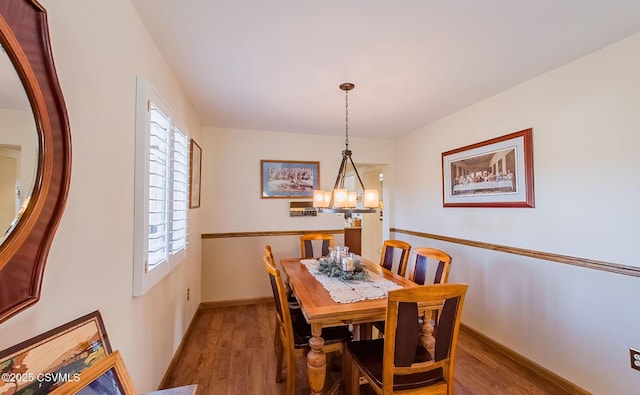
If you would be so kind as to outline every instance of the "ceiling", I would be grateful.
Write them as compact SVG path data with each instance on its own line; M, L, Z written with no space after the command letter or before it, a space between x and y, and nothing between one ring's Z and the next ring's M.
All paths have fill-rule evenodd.
M130 0L206 126L332 135L345 135L344 92L337 87L345 81L357 85L349 94L349 136L389 139L410 132L513 86L640 31L640 0L431 0L328 0L320 1L298 0Z

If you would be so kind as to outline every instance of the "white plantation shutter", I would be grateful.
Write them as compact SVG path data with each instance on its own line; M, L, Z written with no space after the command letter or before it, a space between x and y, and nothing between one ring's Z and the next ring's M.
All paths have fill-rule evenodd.
M167 260L169 256L167 247L168 235L168 205L170 201L169 193L170 179L170 151L170 118L160 111L154 103L150 101L149 106L150 127L149 160L148 215L148 256L145 271L151 270L161 263Z
M189 155L188 151L187 136L182 133L175 125L172 129L173 146L172 171L173 179L171 192L172 196L172 202L170 226L170 253L174 254L186 248L187 234L188 185L188 161Z
M138 85L136 127L136 183L135 221L134 296L142 295L171 271L183 258L187 247L188 225L188 206L189 140L186 128L160 98L146 80L139 78Z

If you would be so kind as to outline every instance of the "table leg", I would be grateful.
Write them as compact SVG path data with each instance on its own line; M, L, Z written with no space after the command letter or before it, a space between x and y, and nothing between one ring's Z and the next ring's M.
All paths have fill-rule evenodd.
M307 355L307 365L309 385L311 390L311 394L316 395L321 395L324 387L326 375L326 356L323 349L324 345L324 340L321 335L322 333L322 325L313 323L311 326L312 330L312 336L309 341L309 344L311 349Z

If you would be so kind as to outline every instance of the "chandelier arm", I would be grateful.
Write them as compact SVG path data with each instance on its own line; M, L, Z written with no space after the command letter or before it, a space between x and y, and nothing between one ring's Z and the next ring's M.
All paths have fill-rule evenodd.
M336 181L334 185L334 189L336 189L344 187L344 182L345 174L347 163L346 164L347 158L347 156L343 156L336 180Z
M334 203L334 190L344 186L344 181L346 165L347 156L343 152L343 157L341 163L338 173L331 196L330 203L329 201L329 206L332 207Z
M357 169L351 157L349 155L349 160L350 160L353 167L355 173L357 177L363 191L364 193L365 188L362 181Z

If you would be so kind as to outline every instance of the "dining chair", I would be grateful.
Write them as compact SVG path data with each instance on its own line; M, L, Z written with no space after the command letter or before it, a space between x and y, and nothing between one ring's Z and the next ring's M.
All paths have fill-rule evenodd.
M329 246L333 247L335 242L334 240L334 236L330 234L318 233L308 233L300 236L301 258L311 258L329 255ZM313 242L313 241L320 240L321 242L321 247L320 254L314 254Z
M433 280L429 284L438 284L447 283L452 259L450 255L440 250L432 248L414 248L415 260L411 271L408 278L412 281L420 285L427 285L427 276L433 273ZM380 334L384 334L385 330L385 322L381 321L373 324ZM430 318L435 328L436 324L439 311L435 309L430 312ZM437 262L437 266L433 270L429 270L429 261ZM424 319L425 317L420 318Z
M415 258L414 264L408 278L415 283L422 285L426 285L427 281L427 277L430 272L429 270L429 261L437 262L437 266L434 268L432 284L446 283L448 279L452 258L444 251L432 248L424 248L414 248Z
M283 281L286 295L286 299L288 307L290 318L293 322L300 320L304 320L304 317L298 301L288 284L287 281ZM270 245L265 245L264 250L264 259L269 261L270 266L277 267L276 262ZM279 345L280 339L279 328L277 324L275 327L274 340L274 345L276 353L280 353L281 349Z
M384 240L383 245L380 262L381 266L389 270L393 270L394 262L395 264L397 259L397 269L395 272L401 276L405 276L409 255L411 247L409 243L399 240ZM396 253L401 255L396 259Z
M408 278L412 281L420 285L427 285L427 276L432 274L433 281L428 282L431 284L438 284L447 282L451 265L452 258L446 252L432 248L424 248L414 248L413 251L415 254L415 261L413 261L413 267L409 274ZM373 324L380 334L384 334L385 330L385 325L384 320ZM431 313L431 319L435 324L437 320L438 311L434 309ZM434 270L429 270L429 262L437 262L437 266L432 269Z
M405 277L411 247L409 243L399 240L385 240L383 244L380 262L380 266L389 270L393 271L394 264L397 260L397 268L396 273L403 277ZM372 333L370 329L372 327L378 329L379 335L384 334L385 321L378 321L370 324L362 325L361 336L365 336L370 337ZM399 258L397 255L399 252Z
M347 361L346 377L347 385L347 394L359 394L361 376L365 378L377 394L453 394L454 372L454 365L461 313L467 288L467 284L436 284L393 290L388 293L386 314L387 332L384 338L349 342L346 347ZM419 310L421 305L433 307L438 306L442 311L439 320L439 328L435 335L435 345L429 353L419 330Z
M293 319L286 299L286 291L280 270L264 255L263 259L265 267L268 273L276 307L276 332L275 345L277 362L276 369L276 382L280 382L282 378L283 361L286 366L286 395L295 395L296 357L304 357L309 349L308 343L311 336L311 326L304 320L304 316ZM322 337L324 341L324 352L342 351L344 359L344 344L352 339L353 335L346 326L322 328ZM347 365L343 361L343 368Z
M295 309L297 311L291 313L293 314L302 313L298 310L300 309L299 303L296 297L292 291L288 283L285 278L284 284L286 291L288 304L290 309L293 310ZM265 245L264 250L264 255L271 263L275 267L277 266L272 249L270 245Z

